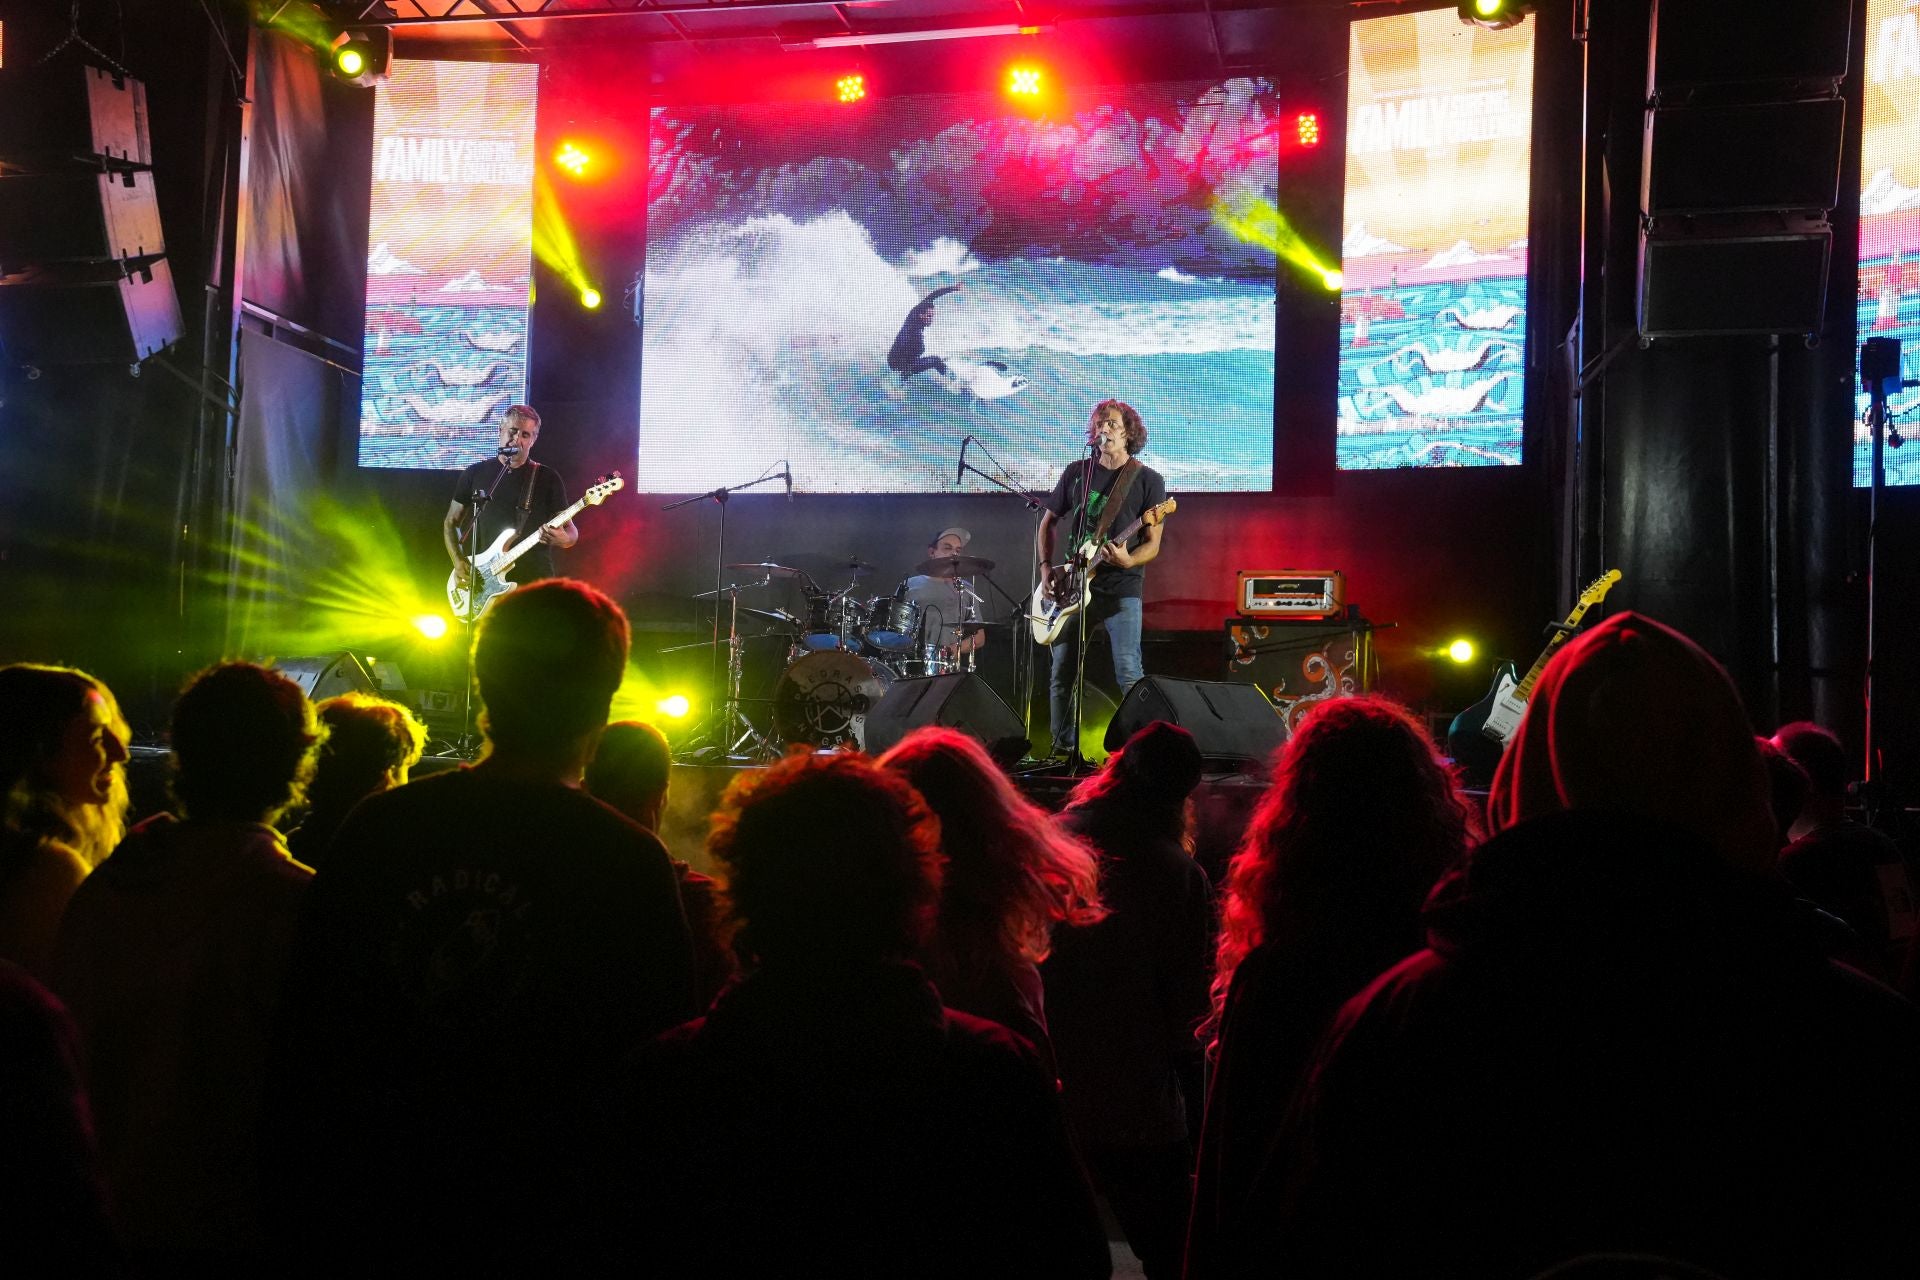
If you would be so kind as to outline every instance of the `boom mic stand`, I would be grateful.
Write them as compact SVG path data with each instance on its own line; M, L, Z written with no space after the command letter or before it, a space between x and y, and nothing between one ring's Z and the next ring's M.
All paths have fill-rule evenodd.
M1016 600L987 573L981 575L1010 606L1014 652L1014 687L1030 749L1032 738L1032 703L1037 671L1033 642L1025 633L1029 604L1038 588L1042 568L1036 555L1030 557L1033 566L1026 598ZM1004 479L988 473L965 461L964 454L960 464L962 474L972 473L999 489L1021 499L1034 517L1034 535L1029 544L1036 547L1038 524L1045 510L1041 500L1014 479L979 439L970 438L972 447L981 449L1008 478Z
M1870 492L1867 537L1867 582L1866 655L1864 677L1863 786L1875 802L1881 771L1876 761L1874 676L1875 678L1879 528L1885 486L1884 447L1900 448L1905 442L1890 417L1887 400L1902 388L1920 385L1920 380L1905 380L1902 376L1900 339L1879 337L1866 339L1860 351L1860 371L1863 387L1869 396L1868 425L1870 441Z
M468 760L473 760L479 751L473 732L473 692L475 681L475 631L481 609L476 575L473 566L479 552L479 528L483 511L492 498L488 490L476 489L470 495L472 514L466 531L467 587L466 608L462 611L465 634L464 682L462 696L462 730L455 749L456 755ZM494 492L508 473L510 463L503 458L493 483Z
M659 510L666 512L712 499L718 506L719 521L715 566L714 610L712 627L708 711L701 733L695 736L696 742L719 746L724 753L730 748L726 725L721 722L727 713L723 708L724 698L715 695L719 686L720 638L720 619L724 592L727 503L733 493L748 490L779 479L790 479L790 466L786 466L781 473L766 474L752 481L732 486L725 486L663 505Z

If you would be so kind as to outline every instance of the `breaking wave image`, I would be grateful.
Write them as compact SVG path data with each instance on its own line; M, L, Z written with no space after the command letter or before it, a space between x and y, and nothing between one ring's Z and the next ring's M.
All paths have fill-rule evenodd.
M1023 482L1044 488L1077 451L1092 404L1113 396L1139 408L1152 436L1143 458L1185 490L1268 491L1271 487L1275 329L1273 257L1221 231L1209 212L1219 190L1275 197L1277 105L1263 80L1116 89L1117 101L1081 104L1050 122L1010 116L986 94L897 99L868 115L860 136L795 137L790 115L765 108L714 109L688 117L655 112L644 307L638 489L694 493L787 459L802 492L951 492L960 440L972 435Z

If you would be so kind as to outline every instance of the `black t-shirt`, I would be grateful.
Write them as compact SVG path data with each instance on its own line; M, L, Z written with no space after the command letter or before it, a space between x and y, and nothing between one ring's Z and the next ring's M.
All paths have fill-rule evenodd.
M513 530L516 542L569 505L564 482L554 469L531 461L519 468L505 468L496 460L483 460L463 469L457 481L453 501L470 507L475 489L485 490L490 498L481 516L479 548L484 553L503 530ZM507 576L518 584L555 576L550 546L538 542L516 562Z
M693 951L672 863L657 837L574 788L503 778L484 764L433 776L366 799L339 829L306 900L301 932L284 990L272 1080L275 1166L286 1185L277 1188L310 1234L316 1222L338 1237L321 1245L364 1258L366 1245L425 1251L495 1248L501 1265L551 1247L551 1230L577 1212L582 1189L603 1180L596 1136L605 1096L627 1052L693 1013Z
M1123 468L1110 470L1094 464L1094 497L1086 529L1081 531L1083 481L1088 463L1081 461L1068 465L1043 505L1064 523L1063 537L1056 547L1056 558L1064 561L1066 551L1080 544L1100 523L1106 502ZM1155 469L1142 465L1113 519L1106 524L1109 539L1151 507L1167 500L1165 480ZM1092 582L1095 594L1112 598L1138 597L1143 594L1144 565L1123 569L1103 562L1096 566ZM1130 552L1146 542L1149 532L1143 527L1125 544Z

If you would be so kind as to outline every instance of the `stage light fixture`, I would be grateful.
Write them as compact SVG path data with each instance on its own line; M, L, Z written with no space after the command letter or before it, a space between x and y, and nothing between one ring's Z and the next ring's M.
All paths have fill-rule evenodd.
M1321 138L1320 123L1316 112L1300 112L1296 119L1296 135L1299 145L1306 148L1317 147Z
M1521 23L1534 6L1531 0L1459 0L1457 10L1460 20L1464 23L1492 30L1508 29Z
M344 29L334 37L330 46L330 64L336 77L361 87L369 87L386 79L389 73L392 50L392 34L387 28Z
M1042 71L1038 68L1026 66L1015 66L1009 70L1007 90L1012 96L1036 98L1042 93Z
M840 77L836 82L837 100L844 104L852 103L865 98L867 92L863 75L855 73Z
M563 140L554 153L554 165L577 178L583 178L592 161L592 154L571 140Z
M691 703L688 697L682 694L673 694L658 700L656 710L659 714L670 719L680 719L685 717L691 709Z
M1329 291L1338 292L1344 288L1344 273L1338 268L1324 268L1321 272L1322 282Z
M1446 655L1457 664L1464 665L1472 662L1476 654L1476 647L1471 640L1464 638L1459 638L1452 641L1446 648Z
M426 639L437 640L442 638L448 633L448 622L444 616L436 614L421 614L411 620L413 628Z
M602 302L602 296L598 290L589 286L582 289L579 296L581 305L587 309L591 310L599 308Z

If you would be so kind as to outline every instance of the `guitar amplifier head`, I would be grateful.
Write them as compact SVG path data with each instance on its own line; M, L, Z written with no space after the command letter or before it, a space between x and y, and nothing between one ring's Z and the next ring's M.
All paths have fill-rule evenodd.
M1279 570L1241 570L1238 575L1236 605L1242 615L1252 617L1281 617L1305 619L1323 619L1341 616L1345 611L1344 576L1341 571Z

